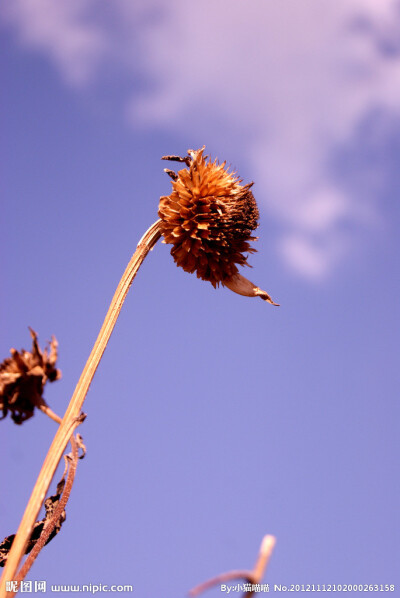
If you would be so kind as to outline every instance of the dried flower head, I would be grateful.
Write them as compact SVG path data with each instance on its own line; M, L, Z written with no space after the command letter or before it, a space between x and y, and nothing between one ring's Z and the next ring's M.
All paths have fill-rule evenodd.
M224 161L222 164L207 159L203 154L205 147L196 151L188 150L188 157L164 156L164 160L172 160L185 163L186 167L177 173L165 168L165 171L172 179L172 193L168 196L160 197L159 213L161 220L161 232L164 238L163 242L172 244L171 254L178 266L191 273L196 272L197 277L210 282L215 287L221 284L242 295L249 296L258 296L276 306L268 294L239 274L237 266L248 265L246 253L252 253L256 251L249 243L258 238L252 236L252 232L258 225L259 214L256 202L251 190L253 183L243 185L235 172L229 172Z
M53 335L49 348L42 352L38 345L36 332L29 328L32 339L32 349L30 353L23 349L19 352L11 348L11 358L6 358L0 365L0 408L3 413L2 420L10 410L13 422L19 424L33 416L34 408L46 404L42 396L44 387L47 381L53 382L61 377L61 371L55 367L57 356L58 343Z

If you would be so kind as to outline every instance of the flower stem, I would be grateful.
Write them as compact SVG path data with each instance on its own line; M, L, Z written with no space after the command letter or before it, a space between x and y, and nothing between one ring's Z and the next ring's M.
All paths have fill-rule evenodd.
M81 409L90 385L108 342L129 289L138 270L143 261L160 237L160 220L157 220L145 233L139 243L119 283L96 341L81 375L62 421L59 426L45 459L25 511L9 554L4 572L0 581L0 597L13 596L13 592L6 592L6 581L16 580L16 572L24 553L27 542L32 532L33 526L59 462L71 436L75 428L80 422L79 417Z
M16 581L20 582L25 578L41 550L48 541L57 524L61 524L60 520L68 500L72 487L76 471L78 459L78 444L72 433L70 440L72 450L69 456L66 460L67 478L57 505L49 521L47 521L39 538L21 567L17 575Z
M62 418L52 411L50 407L43 401L44 402L37 406L43 413L49 417L54 421L59 424L61 424L62 420Z
M264 573L272 554L277 539L271 535L265 535L262 541L258 557L253 570L235 570L221 574L202 583L189 591L189 596L194 597L215 586L230 581L239 579L243 579L251 585L254 586L261 583ZM250 598L255 594L256 590L251 589L246 592L243 598Z

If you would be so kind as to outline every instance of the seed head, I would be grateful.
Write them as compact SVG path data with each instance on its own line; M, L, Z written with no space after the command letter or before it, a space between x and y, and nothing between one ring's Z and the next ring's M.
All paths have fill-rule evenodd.
M163 159L186 163L186 167L177 173L165 168L172 180L172 194L160 198L159 213L161 220L161 232L164 238L163 242L172 244L171 254L178 266L191 273L196 272L197 277L210 282L215 287L221 284L240 294L248 296L259 296L270 303L274 303L267 293L263 291L239 274L237 265L248 265L246 253L252 253L256 251L249 242L258 239L251 234L258 225L259 213L255 199L251 191L252 183L241 185L242 181L235 172L229 172L225 162L207 160L203 148L196 151L188 150L188 157L164 156Z
M6 417L7 413L11 411L11 417L15 423L20 424L34 415L34 407L45 404L42 394L47 380L51 382L61 378L61 371L55 368L57 357L57 340L53 336L49 348L42 352L38 345L36 333L30 328L32 340L32 352L27 351L11 349L11 358L6 358L0 365L0 409L3 413L2 418Z

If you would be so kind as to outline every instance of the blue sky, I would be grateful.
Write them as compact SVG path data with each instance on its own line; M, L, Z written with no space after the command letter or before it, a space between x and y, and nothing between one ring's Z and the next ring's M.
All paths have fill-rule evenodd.
M230 163L247 183L252 180L261 215L256 254L250 256L252 271L243 272L282 305L279 309L211 286L176 268L167 246L158 243L138 274L84 405L88 418L80 429L89 452L78 470L62 533L43 551L28 578L53 583L131 583L140 598L182 596L198 582L228 569L252 567L264 533L274 534L278 541L265 579L270 583L398 584L399 547L398 417L399 375L399 252L400 12L398 2L345 0L323 4L314 0L267 2L161 2L8 0L0 7L2 167L4 203L2 244L3 274L0 348L4 359L12 348L30 347L28 324L38 332L41 345L54 333L60 344L61 381L47 387L44 395L56 413L64 412L121 275L142 234L157 217L158 199L172 188L160 156L206 145L208 153ZM1 448L6 469L1 494L1 529L4 537L15 530L56 427L40 414L20 427L2 421ZM207 595L221 596L218 588Z

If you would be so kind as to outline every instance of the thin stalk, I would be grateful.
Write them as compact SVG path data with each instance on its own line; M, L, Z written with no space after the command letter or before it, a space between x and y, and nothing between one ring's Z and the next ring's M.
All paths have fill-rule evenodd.
M54 421L59 424L61 424L62 420L62 418L52 411L50 407L46 404L44 403L37 406L40 410Z
M258 557L253 570L235 570L221 574L202 583L189 591L189 596L194 597L217 585L239 579L243 579L253 586L261 583L264 573L272 554L277 539L271 535L265 535L262 541ZM245 593L243 598L252 598L256 591L252 589Z
M96 341L81 375L67 409L47 454L29 500L10 551L4 571L0 581L0 598L16 595L12 592L6 592L6 581L11 581L15 579L18 566L24 554L26 545L56 469L73 431L77 425L82 406L94 375L108 342L130 287L140 266L147 255L161 236L160 227L161 220L157 220L145 233L139 243L119 283Z
M17 575L16 581L20 582L25 578L41 550L46 544L56 526L59 522L68 500L72 487L76 471L78 459L78 445L73 434L70 438L71 448L71 457L68 469L68 472L63 491L58 504L53 513L50 520L46 524L38 540L27 557Z

